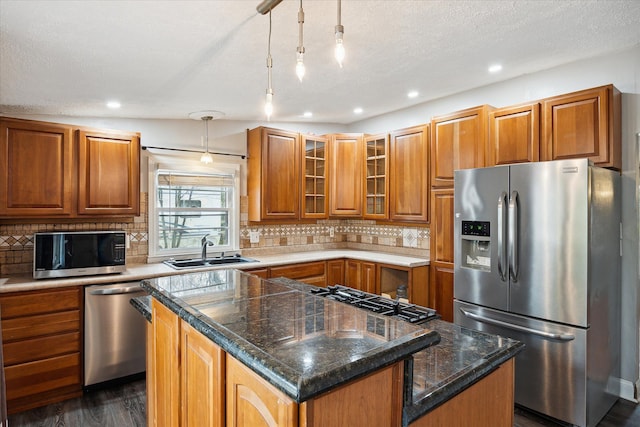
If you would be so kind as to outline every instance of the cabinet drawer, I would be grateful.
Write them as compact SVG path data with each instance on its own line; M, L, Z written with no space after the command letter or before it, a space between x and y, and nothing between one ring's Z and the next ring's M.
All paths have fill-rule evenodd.
M272 267L270 270L270 277L280 277L282 276L291 279L302 279L317 276L324 276L325 272L325 261L319 262L303 263L277 267Z
M34 362L7 367L5 367L6 387L6 393L8 401L48 391L54 389L77 384L80 385L81 362L79 353L75 353L62 356Z
M79 310L32 316L24 318L19 318L7 319L2 321L2 336L5 343L13 341L28 339L36 337L68 332L76 332L80 330L80 314Z
M302 282L311 285L319 287L325 287L327 286L326 282L326 278L323 274L322 276L307 277L299 280Z
M61 355L80 351L80 335L78 331L71 333L51 336L3 344L4 360L5 366L13 365Z
M4 296L0 297L0 310L2 314L2 320L18 317L23 317L31 315L43 314L71 310L78 310L81 305L81 297L80 288L74 287L60 290L29 292Z

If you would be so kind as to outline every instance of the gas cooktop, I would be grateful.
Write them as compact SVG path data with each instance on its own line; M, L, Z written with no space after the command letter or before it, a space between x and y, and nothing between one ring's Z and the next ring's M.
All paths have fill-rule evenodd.
M416 324L423 323L440 317L435 310L407 303L401 302L341 285L334 285L323 288L316 288L311 290L312 294L342 302L386 316L392 316L396 318Z

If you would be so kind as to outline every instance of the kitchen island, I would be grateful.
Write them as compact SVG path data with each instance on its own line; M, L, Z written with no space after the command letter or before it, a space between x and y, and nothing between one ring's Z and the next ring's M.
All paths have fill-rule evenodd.
M310 294L304 285L285 279L267 281L236 270L218 270L209 272L158 278L144 281L143 286L152 296L148 346L148 400L150 425L286 425L417 425L446 404L501 372L506 372L498 387L506 396L498 403L506 414L513 412L513 358L522 348L515 341L464 330L445 322L433 321L421 326L380 315ZM149 308L137 303L138 310L145 312Z

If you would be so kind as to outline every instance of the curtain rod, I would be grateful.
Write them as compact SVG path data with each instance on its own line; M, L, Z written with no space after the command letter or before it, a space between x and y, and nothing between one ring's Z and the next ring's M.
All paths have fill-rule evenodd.
M196 153L202 154L202 151L185 149L170 148L150 146L141 146L142 150L153 149L173 151ZM216 152L210 151L209 154L228 156L241 157L242 159L246 159L246 155L237 154L231 153Z

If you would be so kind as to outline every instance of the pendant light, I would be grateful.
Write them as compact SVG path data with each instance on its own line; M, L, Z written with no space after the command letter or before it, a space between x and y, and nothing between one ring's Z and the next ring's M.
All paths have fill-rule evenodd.
M344 28L341 24L341 0L337 0L337 24L335 27L335 36L336 40L335 53L335 57L340 67L342 68L345 55L345 51L343 41Z
M271 75L272 67L272 60L270 48L271 40L272 21L271 14L271 9L269 9L269 25L268 48L267 62L268 78L268 87L266 91L265 113L268 121L269 121L273 112L273 100L272 77L272 73Z
M303 34L304 16L304 12L302 6L302 0L300 0L300 8L298 12L299 36L299 43L297 49L296 74L301 82L305 74L305 66L303 60L305 49L303 45Z
M197 120L201 120L204 124L204 134L203 141L205 148L205 150L201 156L200 161L205 164L210 164L214 161L209 150L209 122L225 115L222 112L213 110L208 110L206 111L201 111L190 113L189 116L192 119Z

